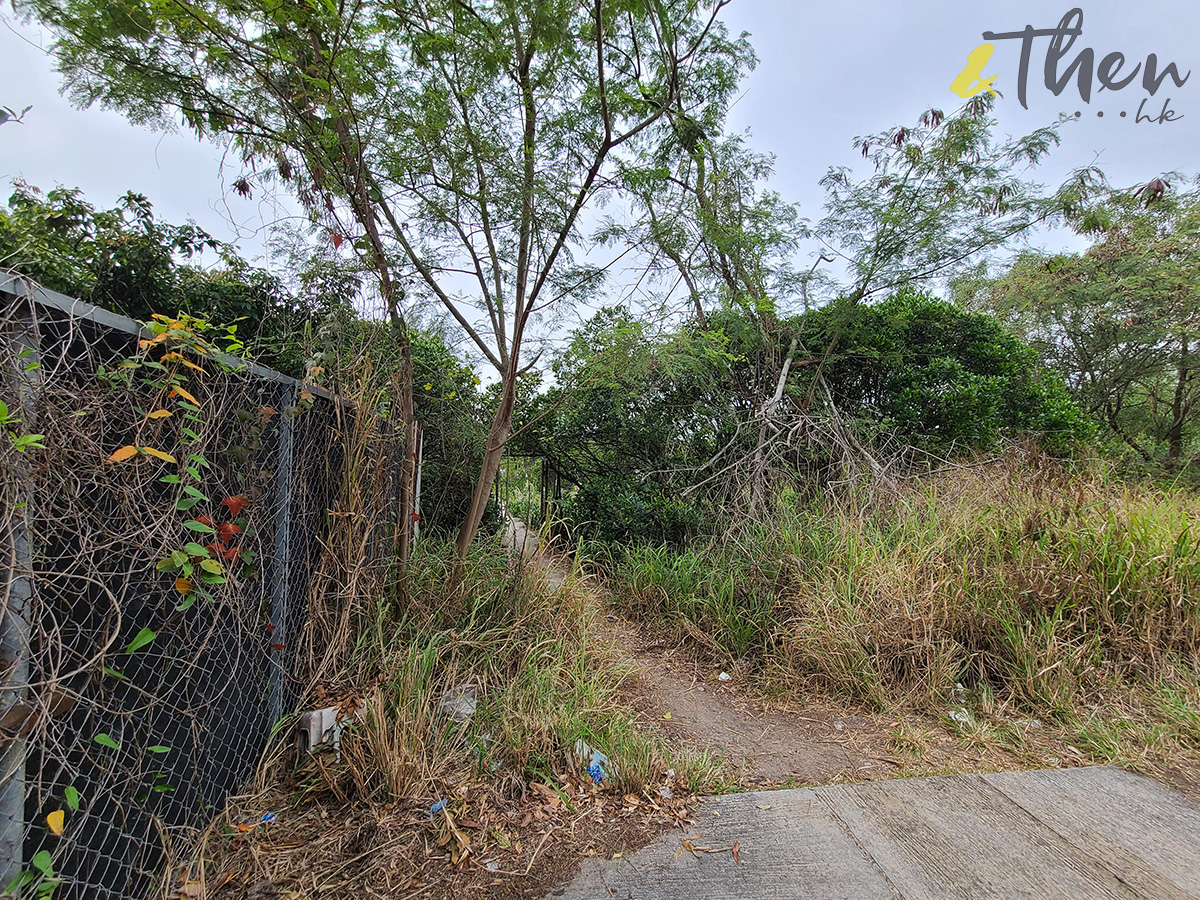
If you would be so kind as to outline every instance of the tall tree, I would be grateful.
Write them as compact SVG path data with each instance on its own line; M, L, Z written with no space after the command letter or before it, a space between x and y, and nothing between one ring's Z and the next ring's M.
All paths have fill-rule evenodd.
M797 205L783 201L779 194L765 187L774 169L774 157L751 150L740 135L721 135L721 121L700 122L688 117L677 117L659 144L631 164L623 166L620 175L637 214L631 221L608 220L598 235L603 242L638 247L648 259L648 277L671 284L668 295L681 283L685 288L692 313L702 327L709 311L728 305L755 313L773 310L776 300L807 293L807 278L792 271L792 259L808 230Z
M669 113L701 116L723 108L751 54L745 38L732 40L715 17L729 0L537 0L376 2L372 0L170 0L114 4L105 0L16 0L56 32L55 54L73 98L84 104L99 100L145 123L171 128L179 114L196 132L230 137L253 172L292 180L297 194L332 241L347 241L374 262L384 297L403 340L402 300L419 296L437 301L498 372L502 385L473 502L459 532L458 549L464 556L477 529L511 429L515 386L523 365L522 351L547 310L596 284L599 272L575 260L580 213L611 183L609 169L637 136L661 124Z
M845 326L859 304L946 276L1030 233L1035 227L1079 208L1100 177L1093 168L1077 171L1052 194L1025 177L1059 141L1057 123L1020 138L997 138L991 98L981 95L950 114L931 108L911 126L898 126L854 142L872 169L863 178L848 168L832 168L822 181L827 196L825 214L811 230L794 207L764 188L772 160L750 151L738 139L721 139L706 120L677 117L671 137L643 164L622 172L646 215L635 227L610 227L604 236L644 245L661 261L661 270L678 269L700 324L721 304L745 311L762 334L754 343L757 370L747 402L748 423L758 435L754 447L744 454L752 513L766 497L771 446L779 434L794 434L779 422L788 381L801 371L823 373L837 350ZM827 330L827 344L814 357L810 342L780 326L779 315L798 305L807 310L832 300L840 301ZM819 240L813 267L795 272L789 262L801 239L811 235ZM811 378L799 412L806 415L825 386L820 377Z
M992 96L980 93L949 116L934 108L925 112L914 126L899 126L855 141L855 146L872 165L873 173L857 180L848 167L831 168L821 182L826 192L826 213L814 229L826 253L845 264L845 276L835 283L836 294L855 302L953 274L968 263L1025 236L1038 226L1079 208L1101 177L1094 167L1079 168L1051 195L1025 177L1059 141L1059 124L1042 127L1021 138L996 139Z
M1172 189L1160 178L1142 188L1113 191L1072 218L1073 228L1094 240L1086 252L1057 254L1025 253L997 278L965 277L955 283L956 298L964 305L997 314L1011 330L1032 344L1048 363L1063 374L1080 404L1107 427L1112 435L1149 463L1165 454L1168 466L1178 465L1191 440L1200 408L1200 229L1200 184Z

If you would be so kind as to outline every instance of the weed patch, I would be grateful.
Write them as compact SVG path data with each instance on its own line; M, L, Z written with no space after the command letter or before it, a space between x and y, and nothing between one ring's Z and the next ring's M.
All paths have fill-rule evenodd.
M1046 460L957 470L908 484L886 509L868 512L830 500L800 502L784 493L769 524L748 526L729 538L686 549L639 547L609 554L617 601L626 613L667 622L700 653L721 661L752 660L763 690L794 691L798 685L879 707L944 708L959 687L1000 706L1066 716L1122 686L1154 684L1168 675L1186 686L1183 693L1160 692L1159 713L1182 735L1195 735L1194 687L1200 664L1200 500L1185 492L1115 491Z
M410 562L407 594L396 590L377 605L376 617L361 632L337 678L315 686L312 703L360 710L343 723L339 745L302 760L286 749L275 755L261 774L262 793L244 799L209 833L205 882L252 890L257 878L302 897L321 894L305 881L313 871L327 872L320 889L344 891L439 885L454 895L504 896L511 878L538 884L538 873L585 855L638 843L685 817L693 794L713 787L721 772L711 757L673 752L659 733L640 729L622 694L627 675L603 630L600 604L579 578L550 579L546 568L514 559L497 542L481 543L456 578L453 546L424 541ZM579 741L603 750L608 760L599 785L576 749ZM271 829L239 830L240 823L261 821L260 807L276 813ZM388 862L396 852L406 856L402 866Z

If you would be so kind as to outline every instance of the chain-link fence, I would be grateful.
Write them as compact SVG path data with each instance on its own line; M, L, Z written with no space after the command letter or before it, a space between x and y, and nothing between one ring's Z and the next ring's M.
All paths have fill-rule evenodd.
M22 896L66 898L142 898L162 889L166 862L183 851L252 775L274 725L293 709L302 674L298 653L310 578L340 467L339 404L327 393L217 352L225 333L208 331L202 322L160 319L151 328L0 273L0 352L2 359L0 454L4 605L0 639L0 887Z

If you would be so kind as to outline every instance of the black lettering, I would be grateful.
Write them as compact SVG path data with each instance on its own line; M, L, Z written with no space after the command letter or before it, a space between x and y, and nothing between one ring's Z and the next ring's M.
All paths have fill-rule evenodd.
M1146 68L1143 78L1143 86L1153 97L1163 81L1169 74L1177 87L1182 87L1190 76L1191 70L1181 78L1175 63L1168 63L1161 74L1157 74L1157 55L1152 53L1147 56Z
M1157 117L1143 113L1148 98L1143 98L1139 106L1135 119L1136 123L1147 122L1161 124L1180 120L1185 117L1177 114L1176 111L1169 108L1170 98L1165 99L1162 109Z
M1094 62L1094 51L1090 48L1085 48L1070 65L1062 76L1058 77L1058 64L1069 51L1077 38L1082 33L1083 15L1081 8L1075 8L1063 16L1051 40L1045 62L1045 85L1056 96L1060 95L1073 74L1078 70L1078 85L1080 96L1084 102L1090 102L1091 87Z
M1124 53L1117 52L1111 52L1103 58L1097 70L1097 78L1103 87L1114 91L1119 90L1131 83L1141 69L1140 62L1129 75L1119 81L1115 80L1125 61Z

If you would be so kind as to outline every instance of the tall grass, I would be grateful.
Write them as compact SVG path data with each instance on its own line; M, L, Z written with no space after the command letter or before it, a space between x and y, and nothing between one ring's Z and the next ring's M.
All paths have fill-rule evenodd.
M344 728L340 748L345 765L325 766L323 784L350 800L390 801L436 797L468 784L522 793L529 779L544 779L577 765L573 748L578 740L604 751L616 765L611 787L637 793L673 768L676 778L700 790L711 785L718 766L701 755L674 760L661 739L638 732L622 697L626 675L601 625L601 604L578 577L551 581L544 567L523 563L495 540L481 540L456 574L454 548L423 531L401 578L395 563L395 511L391 476L403 451L379 420L392 390L391 377L366 352L333 366L339 394L353 401L338 407L344 418L334 438L342 442L341 480L314 572L304 642L305 707L320 708L334 700L361 703L361 714ZM460 690L474 694L475 711L461 722L442 708L442 699ZM263 784L279 776L287 755L274 753L260 773Z
M1122 679L1145 682L1182 673L1193 683L1200 664L1200 499L1189 493L1108 488L1102 479L1070 475L1051 461L1013 459L984 467L957 470L910 483L886 510L865 511L833 500L804 501L785 491L769 525L753 524L724 540L681 551L665 547L638 547L613 555L618 597L629 612L667 620L706 653L753 664L767 681L786 688L800 680L844 697L880 705L931 704L962 683L1024 706L1068 710Z
M702 757L673 758L662 739L636 730L620 693L626 676L600 626L602 611L594 593L574 577L556 586L541 566L523 564L494 542L476 547L457 581L451 578L455 552L452 544L422 543L410 562L409 596L383 605L373 630L362 636L354 660L344 675L349 686L375 685L366 693L364 713L342 738L341 749L349 765L340 771L338 789L347 795L379 800L438 796L449 787L473 782L520 794L529 780L552 780L575 764L575 743L580 740L607 753L614 765L611 787L634 794L660 781L668 770L692 788L705 789L717 774L716 764ZM441 709L441 698L465 691L476 698L475 712L460 722Z

